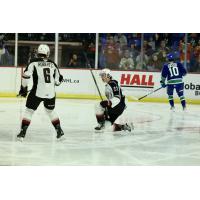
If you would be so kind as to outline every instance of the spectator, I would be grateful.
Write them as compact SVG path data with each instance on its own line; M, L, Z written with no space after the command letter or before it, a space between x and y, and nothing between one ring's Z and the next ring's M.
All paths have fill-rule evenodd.
M163 40L160 42L160 46L159 51L164 51L168 54L170 50L166 45L166 41L164 40Z
M118 40L115 44L115 47L114 47L116 51L117 51L119 56L121 57L123 52L119 41Z
M130 50L130 54L134 61L135 61L137 56L138 56L140 51L137 50L135 44L131 44L130 48L129 52Z
M155 34L155 45L158 46L156 47L161 46L162 41L163 41L166 43L164 44L171 43L170 35L172 34L162 33L158 33L160 34Z
M134 47L139 46L139 49L141 49L141 43L140 45L141 36L138 36L137 38L137 34L128 34L127 38L128 42L127 46L130 47L131 47L132 43L133 44L136 46Z
M30 62L30 60L37 58L37 48L33 48L33 50L29 52L29 57L28 62Z
M95 65L95 53L96 49L95 48L95 44L92 42L91 41L88 45L87 50L86 48L87 56L87 57L91 66L94 67Z
M151 48L154 52L155 50L155 39L154 41L153 37L150 37L148 44Z
M197 58L200 54L200 40L198 40L198 42L195 48L194 49L194 56Z
M200 72L200 54L195 60L193 65L191 65L190 72Z
M9 59L8 64L10 66L14 66L14 53L15 55L14 50L15 52L14 47L10 46L9 46L7 47L6 48L9 53L8 52L9 56L8 54L8 61Z
M198 44L198 38L199 40L198 34L194 33L192 33L188 35L188 40L192 45L193 47L196 46L197 42Z
M99 65L98 65L100 69L102 69L106 68L106 61L105 52L103 48L101 48L101 50L99 54Z
M119 41L122 48L125 47L127 47L127 39L125 35L121 33L119 33L115 35L114 38L114 40L115 44L118 40Z
M158 57L156 53L155 53L150 57L147 69L150 71L153 71L151 70L156 71L160 71L162 69L162 65L160 61L159 62Z
M186 67L189 72L190 69L190 65L191 53L192 47L190 43L187 43L187 47L186 60ZM179 44L180 59L180 62L183 64L185 60L185 43L181 40Z
M127 70L133 70L134 68L134 62L130 55L130 54L129 50L125 50L124 55L120 62L119 67L120 69Z
M117 49L116 48L114 41L112 36L111 35L107 41L106 47L105 48L105 52L106 66L111 69L116 69L119 64L120 60L120 57Z
M2 39L0 42L0 66L7 66L11 65L9 66L13 65L11 58L11 57L8 51L5 47Z
M144 40L143 47L144 50L149 57L153 52L152 48L149 44L147 40Z
M80 66L80 62L77 55L77 54L74 53L70 59L69 64L68 62L67 66L75 68L73 67L82 67Z
M136 58L136 69L139 70L143 70L147 69L148 60L149 60L148 56L146 54L144 50L143 54L141 51L139 54Z
M2 46L4 43L5 38L5 34L0 34L0 42Z
M166 61L166 57L170 50L167 46L166 48L166 41L164 40L162 40L160 44L160 48L158 50L158 59L161 63L163 65Z
M88 46L88 50L94 53L95 53L95 45L92 41Z

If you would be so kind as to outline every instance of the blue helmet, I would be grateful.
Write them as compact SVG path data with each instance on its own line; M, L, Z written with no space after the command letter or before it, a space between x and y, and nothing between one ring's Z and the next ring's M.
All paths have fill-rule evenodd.
M170 53L166 55L168 56L167 57L168 61L174 61L175 59L174 54Z

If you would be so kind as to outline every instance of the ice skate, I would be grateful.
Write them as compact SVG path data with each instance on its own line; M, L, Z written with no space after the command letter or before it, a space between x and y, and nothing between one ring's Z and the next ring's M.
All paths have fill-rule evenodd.
M133 123L127 124L127 122L124 126L123 124L122 130L130 132L132 132L134 128Z
M175 107L173 106L169 109L173 112L175 112Z
M17 139L22 142L24 139L26 134L26 130L22 129L20 133L17 135Z
M186 112L187 112L187 110L186 105L184 108L183 106L183 111Z
M57 128L56 126L57 138L58 140L62 140L60 139L63 138L64 133L60 126L58 126Z
M96 133L100 133L104 131L105 127L105 123L99 123L97 127L95 127L95 131Z

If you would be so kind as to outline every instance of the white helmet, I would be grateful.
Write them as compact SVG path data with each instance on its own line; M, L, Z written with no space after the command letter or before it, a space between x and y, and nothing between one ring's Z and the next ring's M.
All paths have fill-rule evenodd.
M103 68L99 74L101 76L107 75L105 76L108 78L112 78L111 71L110 69L105 68L104 70Z
M47 56L48 58L50 54L50 49L48 45L44 44L40 44L38 48L38 54L43 54Z

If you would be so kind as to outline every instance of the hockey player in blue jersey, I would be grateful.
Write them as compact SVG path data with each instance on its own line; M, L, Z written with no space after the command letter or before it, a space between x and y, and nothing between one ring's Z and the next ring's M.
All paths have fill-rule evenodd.
M161 74L161 82L160 80L161 85L163 88L167 87L167 89L168 99L172 110L174 111L175 107L174 106L174 101L173 96L174 90L175 88L176 92L180 99L183 109L184 111L186 108L186 103L184 95L184 90L183 75L184 77L187 73L186 69L183 66L180 62L176 62L173 53L172 55L171 53L167 55L168 63L163 66ZM165 80L167 79L167 84L165 84Z

